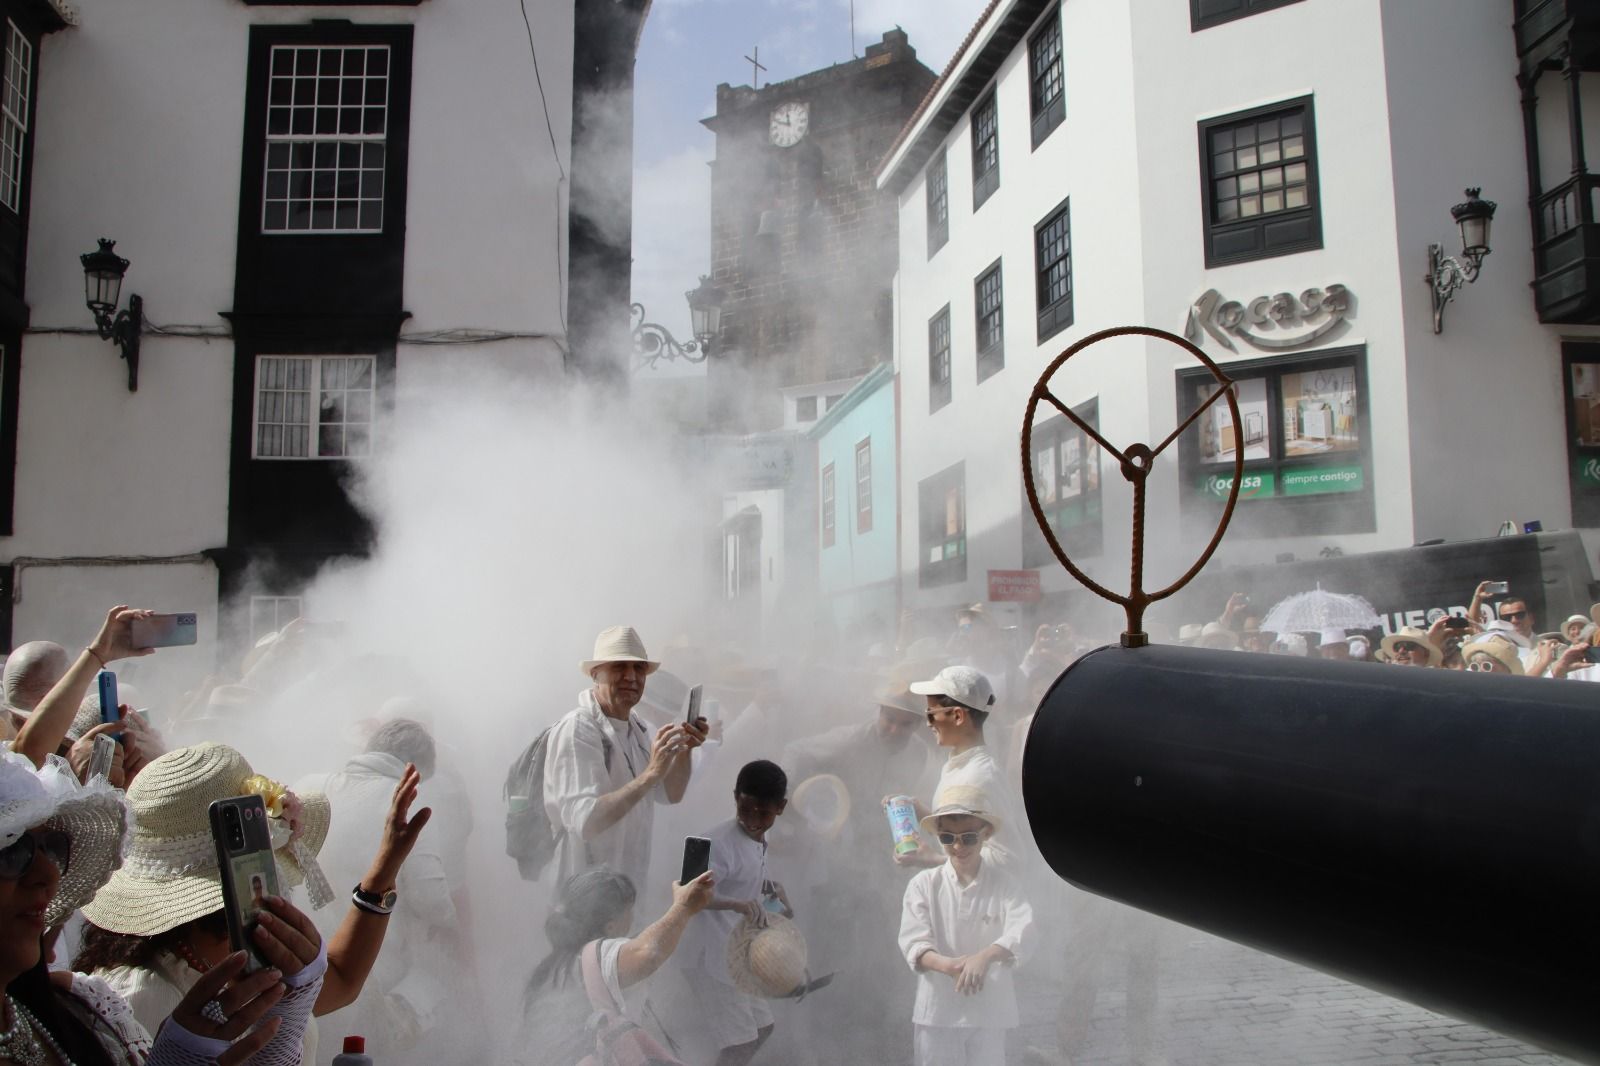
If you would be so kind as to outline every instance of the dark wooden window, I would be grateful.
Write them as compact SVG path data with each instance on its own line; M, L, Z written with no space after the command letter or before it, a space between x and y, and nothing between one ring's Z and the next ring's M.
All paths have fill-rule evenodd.
M1206 263L1211 266L1268 258L1322 247L1312 99L1305 97L1292 102L1210 120L1199 125L1205 223Z
M925 588L966 581L967 557L964 461L958 463L920 482L918 488L919 520L919 586Z
M946 306L929 320L929 409L931 414L950 403L952 397L951 360L950 305Z
M1294 3L1299 0L1190 0L1192 31L1198 31L1216 25Z
M1035 149L1064 119L1065 114L1063 49L1060 10L1056 8L1051 11L1029 41L1032 130L1032 144Z
M856 500L856 530L859 535L872 531L873 521L872 490L872 458L870 437L858 442L855 448Z
M1568 343L1562 346L1571 499L1574 525L1581 528L1600 527L1600 344Z
M1095 441L1062 415L1037 424L1030 438L1034 483L1039 503L1059 544L1071 556L1095 556L1103 550L1103 523L1100 450ZM1025 568L1049 565L1054 557L1024 497L1022 561ZM1098 399L1093 399L1072 408L1074 414L1098 431Z
M1239 423L1235 425L1225 398L1212 403L1180 440L1180 500L1186 531L1197 532L1216 520L1227 499L1237 453L1243 450L1244 472L1231 531L1246 536L1285 536L1374 531L1375 525L1372 449L1365 347L1355 346L1296 355L1228 362L1227 373L1237 384ZM1176 371L1178 419L1181 423L1216 391L1217 383L1205 367Z
M948 178L947 153L941 150L928 165L926 184L927 210L927 246L930 259L948 240L949 230Z
M836 539L836 498L835 469L834 464L830 463L823 467L821 473L820 502L822 533L822 546L825 548L834 546Z
M1069 327L1073 323L1072 268L1069 198L1035 227L1037 341L1041 342Z
M1003 288L1000 259L975 279L975 341L977 361L977 381L982 382L1004 367L1003 318Z
M971 126L973 165L973 206L975 211L998 189L1000 177L998 154L998 120L995 93L993 89L972 109Z

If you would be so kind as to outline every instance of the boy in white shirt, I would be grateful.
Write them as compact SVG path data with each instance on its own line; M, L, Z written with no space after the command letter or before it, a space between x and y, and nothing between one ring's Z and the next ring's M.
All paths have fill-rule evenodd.
M1019 1025L1012 970L1032 941L1032 909L1011 877L984 859L984 844L1000 825L990 800L981 789L956 785L938 793L934 811L921 821L924 829L936 835L948 857L946 864L919 872L908 884L904 899L900 937L902 954L919 980L913 1014L916 1066L1005 1066L1005 1031Z
M775 1022L769 1003L734 986L727 962L729 940L745 918L760 924L768 906L787 917L793 917L783 886L768 878L766 834L787 806L787 776L779 766L763 759L742 766L734 786L735 817L706 832L711 844L709 865L717 886L714 900L693 919L677 956L694 1001L693 1034L687 1038L719 1066L744 1066L770 1037Z

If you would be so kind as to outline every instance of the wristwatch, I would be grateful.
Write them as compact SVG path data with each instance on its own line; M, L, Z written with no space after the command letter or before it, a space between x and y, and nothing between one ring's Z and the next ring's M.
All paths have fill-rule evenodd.
M351 894L352 904L358 908L369 913L386 916L392 913L397 897L397 892L393 889L380 893L366 892L359 883L353 889Z

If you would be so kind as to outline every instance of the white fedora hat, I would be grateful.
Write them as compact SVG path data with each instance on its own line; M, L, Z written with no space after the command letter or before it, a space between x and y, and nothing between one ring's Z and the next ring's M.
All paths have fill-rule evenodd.
M592 672L600 665L615 662L640 662L646 664L646 674L653 673L659 668L660 662L649 659L643 643L636 630L630 626L614 626L603 629L596 638L592 658L581 663L581 670L586 677L592 677Z

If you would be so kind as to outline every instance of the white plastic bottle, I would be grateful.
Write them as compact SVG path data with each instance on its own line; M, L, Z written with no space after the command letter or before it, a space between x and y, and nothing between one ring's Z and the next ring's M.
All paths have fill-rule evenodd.
M374 1066L373 1059L364 1053L364 1037L357 1035L351 1035L344 1038L342 1053L334 1057L332 1061L332 1066Z

